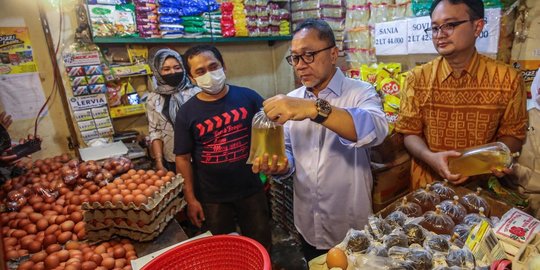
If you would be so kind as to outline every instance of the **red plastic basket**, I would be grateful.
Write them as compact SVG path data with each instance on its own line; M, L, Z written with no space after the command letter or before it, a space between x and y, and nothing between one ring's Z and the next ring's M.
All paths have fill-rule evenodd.
M174 269L179 270L204 270L209 269L216 270L271 270L271 263L269 255L265 248L259 242L243 236L229 235L220 235L207 237L185 243L165 252L152 260L141 269L142 270Z

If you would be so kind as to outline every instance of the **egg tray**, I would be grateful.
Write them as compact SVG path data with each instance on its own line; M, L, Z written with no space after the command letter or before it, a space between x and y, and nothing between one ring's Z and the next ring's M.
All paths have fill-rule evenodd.
M91 202L93 203L85 202L81 205L83 210L104 209L114 209L131 210L129 209L139 210L150 211L163 199L164 195L168 193L179 186L183 183L183 177L179 174L178 174L160 188L159 192L156 192L149 198L147 203L140 206L137 206L132 202L126 205L122 202L118 202L115 206L110 200L102 204L99 202Z
M137 225L136 223L129 225L125 219L121 219L119 223L106 224L102 222L98 222L94 224L92 221L86 223L86 232L112 228L110 227L116 228L127 229L141 232L151 234L161 221L166 220L168 216L173 216L180 211L181 211L186 204L185 200L182 198L175 197L159 215L149 224L142 226Z
M146 233L123 228L116 228L114 227L100 230L92 231L87 231L87 239L90 241L105 241L110 239L114 236L124 237L129 238L133 240L143 242L152 240L161 234L161 233L165 228L168 224L170 220L174 217L174 214L169 214L161 222L156 224L151 233Z
M148 224L152 222L171 201L178 197L182 190L184 184L180 184L180 185L173 189L163 196L162 195L163 199L155 206L153 210L149 211L131 209L127 210L121 209L95 209L84 211L84 221L87 222L94 220L99 221L103 221L108 218L121 218L130 220L136 222L142 221L143 224Z

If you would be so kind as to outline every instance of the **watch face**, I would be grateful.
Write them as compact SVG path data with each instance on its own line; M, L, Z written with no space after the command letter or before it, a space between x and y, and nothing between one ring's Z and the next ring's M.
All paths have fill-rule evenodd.
M331 106L328 101L321 99L317 99L317 108L319 112L319 113L327 115L331 112Z

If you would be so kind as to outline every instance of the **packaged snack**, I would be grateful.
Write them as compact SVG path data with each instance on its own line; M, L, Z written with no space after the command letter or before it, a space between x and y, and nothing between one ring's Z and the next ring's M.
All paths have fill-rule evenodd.
M412 263L413 269L420 270L428 270L432 269L432 255L427 250L420 248L411 248L405 257L406 261L410 261Z
M72 87L83 86L87 85L88 83L85 76L80 76L76 77L69 77L70 81Z
M456 267L460 267L460 269L474 270L476 266L476 264L474 256L468 249L454 249L449 251L448 255L446 257L446 261L449 267L455 266Z
M76 96L86 95L89 94L88 87L86 86L75 86L77 87L72 87L73 91L73 95Z
M490 206L486 200L480 196L482 189L483 188L478 187L476 192L472 192L464 196L460 199L461 204L466 208L468 213L479 213L481 207L482 208L483 208L486 216L489 216L490 212Z
M401 229L395 229L389 234L382 237L383 241L384 246L385 245L386 249L390 249L392 247L397 246L404 247L408 247L408 239L407 235L405 235Z
M106 93L107 91L107 86L106 88L105 84L93 84L95 85L90 85L88 86L88 90L91 94Z
M407 236L409 245L417 244L421 244L423 243L425 239L425 235L424 228L423 228L419 225L412 223L408 223L403 226L403 230L404 232Z
M86 79L89 85L90 84L101 84L105 83L105 79L103 75L94 75L92 76L87 76Z
M86 66L83 66L85 71L85 73L87 76L94 75L98 75L103 74L101 66L97 65L90 65Z
M401 204L398 205L395 210L403 212L405 214L410 217L417 217L421 216L423 212L420 206L416 203L412 202L408 202L407 198L403 197Z
M92 28L92 33L94 37L110 37L115 35L114 22L114 16L115 8L114 6L100 5L88 5L88 10L91 24Z
M449 237L447 236L432 234L434 235L430 235L425 239L424 244L424 248L429 251L433 253L438 252L446 253L448 252L450 248Z
M448 185L448 180L445 179L444 182L435 182L431 184L431 191L435 192L436 193L440 196L441 200L449 200L453 199L456 194L454 190L450 187Z
M67 66L66 71L68 75L68 76L72 77L79 76L83 76L85 75L83 67L79 66L74 66L76 67L68 67Z
M346 237L345 238L346 246L346 250L349 252L360 253L364 253L370 245L371 237L367 234L362 231L354 230L355 229L350 229L347 233Z
M497 237L501 240L511 244L515 246L520 246L529 241L536 233L540 231L540 221L528 214L516 208L511 208L508 212L504 214L499 223L495 226L494 231Z
M459 224L455 226L453 232L453 236L457 237L454 242L457 246L462 247L466 241L471 229L471 227L465 224Z
M435 211L429 211L423 214L424 220L419 224L426 229L433 232L437 234L443 234L450 235L455 225L451 217L441 211L440 205L437 205Z
M463 219L463 224L470 226L473 226L483 221L484 219L490 226L494 226L493 225L490 219L485 216L483 207L480 207L479 212L480 213L471 213L466 215Z
M385 219L394 229L397 228L401 227L404 225L407 218L407 215L402 212L398 210L396 210L389 214Z
M117 5L114 14L114 19L115 35L122 37L129 37L136 36L136 32L135 13L134 14L135 6L132 4L125 4L123 5Z
M455 224L459 224L467 214L466 210L459 202L459 198L456 194L456 196L454 196L453 200L446 200L440 203L440 207L441 211L451 217Z
M434 210L436 205L440 204L440 198L438 194L434 192L430 191L431 185L427 184L425 188L421 188L412 193L411 197L411 201L417 203L421 207L423 212L429 211L430 210Z
M372 235L374 239L378 240L382 240L383 236L388 234L392 232L392 228L388 222L387 223L384 219L372 215L368 217L368 225L366 225L367 229L365 230L368 232Z

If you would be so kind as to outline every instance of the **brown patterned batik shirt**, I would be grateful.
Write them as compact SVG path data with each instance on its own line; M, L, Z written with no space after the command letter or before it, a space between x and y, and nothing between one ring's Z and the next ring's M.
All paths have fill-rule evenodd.
M475 52L470 64L461 74L454 74L451 67L443 57L439 57L428 63L413 69L409 73L401 95L401 103L400 112L396 126L397 131L404 134L413 134L424 138L429 149L434 152L458 149L485 144L494 141L503 136L510 136L523 140L525 136L527 122L526 103L526 96L522 78L518 71L507 65ZM416 188L441 178L420 160L413 160L412 169L412 187Z

